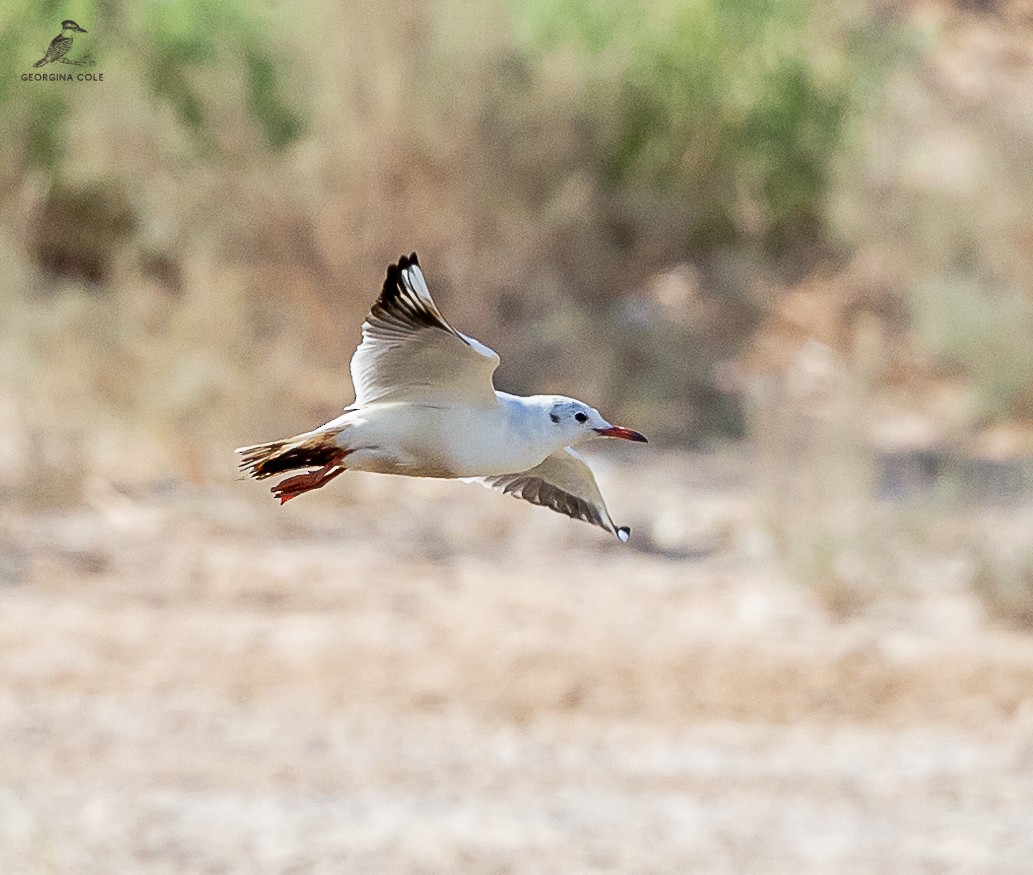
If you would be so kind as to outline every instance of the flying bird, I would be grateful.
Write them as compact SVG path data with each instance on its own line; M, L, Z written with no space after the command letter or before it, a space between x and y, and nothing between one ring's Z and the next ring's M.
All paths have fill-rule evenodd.
M61 60L67 55L72 46L74 33L88 33L73 20L64 20L61 24L62 32L52 40L43 58L36 62L33 66L38 67Z
M518 396L495 390L492 376L500 361L496 352L454 328L435 306L415 252L389 266L382 290L362 325L362 339L350 363L356 398L342 415L314 430L288 438L238 449L241 470L259 480L297 469L310 469L282 480L271 489L281 503L325 485L346 470L456 479L485 486L603 528L627 543L631 529L613 523L590 468L572 446L597 435L642 442L647 439L636 431L611 424L597 410L574 398L550 395Z

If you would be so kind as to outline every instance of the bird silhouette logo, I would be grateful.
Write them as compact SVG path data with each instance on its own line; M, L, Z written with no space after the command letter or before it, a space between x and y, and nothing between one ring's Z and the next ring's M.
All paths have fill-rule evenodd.
M95 62L87 52L75 59L70 59L68 55L72 47L75 34L84 34L89 32L70 19L61 22L61 33L52 40L43 58L34 63L32 67L40 67L57 62L79 66L93 66Z

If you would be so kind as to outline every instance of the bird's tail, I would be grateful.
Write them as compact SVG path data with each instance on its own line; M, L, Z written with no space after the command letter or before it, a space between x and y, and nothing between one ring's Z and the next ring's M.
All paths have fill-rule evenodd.
M288 471L300 469L316 469L307 473L288 478L272 488L272 492L283 503L300 494L320 487L345 470L344 459L348 453L334 441L340 429L298 435L290 438L252 446L238 448L235 452L241 455L240 468L244 473L256 479L263 479Z
M47 57L45 56L33 64L33 67L39 67L45 65L47 62Z

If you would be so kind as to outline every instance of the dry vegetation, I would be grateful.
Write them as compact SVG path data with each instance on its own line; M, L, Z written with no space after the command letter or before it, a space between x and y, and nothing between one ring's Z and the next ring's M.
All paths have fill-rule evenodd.
M909 589L882 594L864 609L833 616L818 594L773 569L773 545L736 460L653 453L644 467L640 456L598 460L602 482L622 520L637 526L631 547L594 538L590 529L470 486L349 474L335 491L280 508L240 486L93 493L88 508L45 514L8 510L0 648L4 677L0 714L0 868L5 873L326 872L487 873L512 872L1023 872L1033 851L1028 824L1033 641L989 625L967 582L970 572L940 544L910 553ZM958 524L1000 529L1002 518L976 514Z
M1028 771L1033 618L1030 249L1033 23L1021 4L610 3L604 0L373 5L346 0L262 9L246 3L98 4L82 12L105 83L79 90L17 80L64 11L16 0L0 6L0 708L0 872L737 872L1026 871L1030 854ZM351 400L343 374L386 262L417 248L445 313L501 352L500 387L577 394L655 438L643 453L600 450L601 479L616 518L636 528L627 550L588 528L466 486L351 475L282 510L254 483L237 482L231 447L316 425Z

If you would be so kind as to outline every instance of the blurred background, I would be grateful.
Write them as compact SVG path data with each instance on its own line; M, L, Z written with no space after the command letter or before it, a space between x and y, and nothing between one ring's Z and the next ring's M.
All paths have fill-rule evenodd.
M0 871L7 873L1027 872L1033 853L1033 309L1033 7L1022 0L818 2L814 0L529 0L249 3L0 0ZM502 355L495 385L509 391L570 393L651 437L650 446L588 448L615 520L635 529L628 548L586 526L465 485L353 474L281 510L262 484L238 480L232 448L295 433L333 418L352 398L346 368L387 263L415 248L444 314ZM34 69L65 17L80 23L70 60ZM103 81L25 81L28 72L103 74Z

